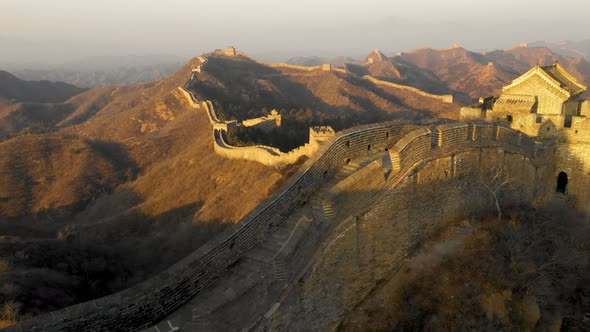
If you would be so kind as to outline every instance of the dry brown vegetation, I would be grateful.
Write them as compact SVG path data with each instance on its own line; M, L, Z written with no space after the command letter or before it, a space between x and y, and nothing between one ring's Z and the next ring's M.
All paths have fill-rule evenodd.
M384 62L375 62L361 70L376 77L394 82L415 86L432 93L451 93L464 102L469 102L469 98L477 98L490 95L499 95L502 87L506 85L536 64L545 65L551 64L557 61L571 73L583 82L590 82L590 63L582 58L565 57L557 54L546 48L515 47L507 50L501 50L485 53L472 52L461 48L455 48L439 50L428 48L405 52L400 55L389 58Z
M176 89L185 83L198 60L194 59L176 73L161 81L124 87L107 87L90 90L74 97L62 104L4 103L0 105L0 206L0 260L4 261L0 294L0 304L7 305L4 322L52 310L127 287L165 268L197 248L227 226L243 217L297 170L297 166L279 170L252 162L225 159L214 154L208 117L201 111L192 109ZM261 115L268 109L278 108L285 117L286 136L276 135L280 140L288 138L299 144L301 137L307 138L308 125L330 124L339 129L362 123L401 117L415 119L437 116L455 117L459 105L449 105L399 89L377 86L352 75L336 72L302 72L266 67L244 57L212 56L193 88L199 98L212 99L224 116L241 119Z
M235 58L229 57L217 57L209 59L204 72L191 87L198 94L204 98L217 101L219 110L227 118L243 119L262 115L262 109L295 109L304 112L308 109L313 110L312 120L317 123L333 125L340 129L359 123L365 123L394 118L418 119L425 117L434 117L446 112L456 111L457 106L443 103L435 99L424 97L410 91L377 85L349 74L332 71L320 71L304 72L281 68L270 68L257 63L246 57L240 56Z
M571 208L562 203L557 203L551 206L538 208L524 207L514 210L500 222L493 216L480 220L464 221L430 241L419 254L411 259L383 290L363 305L349 321L348 330L415 331L499 331L555 331L560 329L582 331L588 327L583 315L590 311L590 251L589 242L590 226L586 218L573 212Z
M1 275L0 302L11 306L21 319L107 294L132 285L167 267L197 248L231 223L235 222L262 201L284 177L279 171L252 162L227 160L214 154L211 144L210 126L206 114L191 109L175 90L188 79L191 65L187 65L183 70L163 81L129 87L95 89L75 97L64 104L71 112L57 116L46 133L24 133L12 130L13 137L0 142L0 195L0 257L8 263ZM24 111L12 110L7 115L29 111L23 106Z
M0 70L0 100L12 100L22 102L62 102L75 95L80 93L85 90L73 85L61 82L37 81L24 81L5 71Z

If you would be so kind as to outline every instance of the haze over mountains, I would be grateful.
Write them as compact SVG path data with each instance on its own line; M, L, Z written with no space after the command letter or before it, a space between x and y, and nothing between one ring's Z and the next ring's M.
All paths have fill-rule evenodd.
M7 72L0 70L0 99L30 102L44 102L48 103L57 102L63 102L71 97L84 91L85 90L73 85L61 82L51 82L47 80L37 81L28 81L22 80Z
M368 75L385 80L397 83L411 85L435 94L454 94L461 102L468 103L481 96L492 94L498 95L502 86L507 84L536 64L545 65L553 63L557 61L578 78L585 82L590 82L590 63L583 58L566 56L558 52L554 52L546 47L529 47L525 45L520 45L503 50L496 50L488 52L475 52L467 50L457 44L451 48L439 49L426 48L400 53L389 57L377 50L370 54L366 59L373 58L373 63L360 66L360 61L344 61L340 58L301 57L291 58L289 62L295 64L317 65L323 63L330 63L337 65L345 62L349 64L348 69L360 75Z
M586 40L576 41L569 40L565 41L554 42L544 41L536 41L528 44L532 47L546 47L557 53L567 56L578 57L590 58L590 40Z
M50 65L29 64L8 66L14 75L25 80L38 80L61 81L81 87L88 88L110 85L128 85L159 80L171 74L177 70L186 62L184 58L166 55L146 55L140 56L128 55L126 56L96 56L83 58L65 63Z
M2 63L0 69L4 69L20 79L32 81L45 80L56 82L65 82L83 88L89 88L110 85L126 85L153 81L161 79L179 69L186 61L184 57L165 55L146 55L104 56L91 56L75 59L68 62L24 63ZM261 60L272 61L284 61L292 64L310 66L326 63L341 66L346 63L353 64L360 64L365 56L358 54L353 54L327 57L314 55L310 56L289 56L287 52L269 51L267 52L255 52ZM548 42L539 41L529 43L529 47L545 47L560 55L565 56L588 58L590 51L590 40L576 41ZM386 53L390 58L394 58L394 53ZM385 49L393 49L389 47Z

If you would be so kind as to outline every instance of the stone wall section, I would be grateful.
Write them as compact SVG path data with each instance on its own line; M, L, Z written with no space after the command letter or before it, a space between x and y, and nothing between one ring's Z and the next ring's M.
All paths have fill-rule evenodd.
M214 129L214 148L215 152L229 159L245 159L271 166L279 166L296 162L303 156L310 156L317 151L323 139L317 139L311 129L309 143L286 153L281 152L272 147L259 145L252 147L240 147L232 146L223 140L223 134L230 129L240 125L257 127L266 131L279 127L281 122L280 115L273 112L268 116L244 120L241 124L236 121L222 121L218 119L213 104L209 101L199 101L188 88L190 82L197 74L201 73L207 61L206 57L202 56L198 58L200 62L192 71L191 78L184 86L179 89L192 108L205 110ZM239 55L266 66L307 72L318 70L348 73L346 69L333 67L329 64L309 67L280 63L268 63L251 57L245 53L236 51L232 46L225 50L219 50L213 53L228 56L234 56ZM379 80L369 76L362 77L376 84L385 85L399 89L411 91L425 97L433 98L446 103L453 103L453 95L446 95L442 96L430 94L416 88Z
M309 143L287 152L282 152L278 149L270 146L260 145L241 147L233 146L225 141L224 136L229 130L238 126L255 127L265 131L269 131L275 128L279 128L281 124L281 115L274 110L269 115L257 118L243 120L240 124L237 120L225 121L220 120L216 114L214 106L210 100L199 101L195 96L188 88L190 82L196 74L201 72L203 67L208 60L204 57L199 57L201 63L197 66L198 70L193 70L190 80L182 87L178 88L189 104L193 108L205 111L213 128L213 137L214 151L225 158L255 161L265 165L277 167L286 164L291 164L297 162L301 157L305 156L309 157L317 151L326 137L310 127L310 136ZM223 51L218 51L228 56L232 54L231 47L227 50ZM330 127L330 136L333 136L334 132ZM325 133L327 129L323 128L320 130Z
M310 72L312 71L325 70L329 71L333 69L331 65L327 64L320 65L314 66L304 66L296 65L285 63L273 63L262 61L251 56L243 52L238 52L236 53L251 60L257 63L268 67L275 68L279 68L292 70Z
M447 103L453 103L453 95L437 95L426 92L411 86L403 85L394 83L387 81L380 80L369 75L365 75L361 77L377 85L381 85L403 90L410 91L425 97L430 98L436 99L442 102Z
M344 68L339 68L335 67L330 64L324 64L316 66L302 66L283 63L271 63L262 61L254 58L243 52L238 52L236 53L247 58L257 63L273 68L278 68L308 72L321 70L326 71L333 71L348 74L354 74ZM452 95L437 95L429 93L411 86L403 85L377 79L369 75L362 76L362 78L370 81L375 84L382 85L413 92L425 97L436 99L445 103L453 103L454 99Z
M136 331L154 325L158 321L209 286L247 251L262 241L269 235L338 168L345 164L345 160L363 157L376 152L367 150L367 144L372 144L375 150L379 149L383 151L394 138L393 132L403 132L404 122L394 121L357 127L339 133L327 140L325 145L301 167L299 172L290 178L285 184L239 222L214 238L196 251L166 270L136 286L109 296L72 306L48 314L42 315L8 328L7 331Z
M377 188L380 193L368 204L357 203L348 216L344 214L338 216L341 223L321 250L321 254L303 280L296 296L288 306L280 308L276 314L279 320L286 321L281 327L291 330L327 331L336 330L347 312L351 311L373 290L387 280L388 276L399 268L406 257L414 252L420 243L450 221L488 210L493 212L493 202L488 193L482 190L479 173L501 166L505 167L514 179L514 183L502 193L508 205L549 199L544 169L551 169L552 156L547 147L538 147L527 137L508 128L485 125L454 123L418 129L403 137L390 151L400 157L401 168L386 181L386 185L358 187L352 183L336 193L332 200L336 209L344 209L352 201L342 201L347 195L368 196ZM372 172L359 173L357 179L346 179L350 182L380 183L384 174L375 167ZM463 167L455 165L458 160L463 160ZM452 171L458 167L462 169L457 172Z

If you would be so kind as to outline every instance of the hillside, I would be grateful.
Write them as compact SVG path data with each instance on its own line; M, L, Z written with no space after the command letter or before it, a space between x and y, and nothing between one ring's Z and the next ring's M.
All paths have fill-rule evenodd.
M590 56L590 40L586 39L587 40L575 41L549 42L544 41L540 41L529 43L530 46L537 47L545 47L550 49L555 52L565 56L582 57L588 59Z
M450 115L456 107L431 98L421 96L413 92L376 84L352 74L338 71L324 71L320 70L306 71L297 70L286 67L272 67L266 66L246 56L240 55L233 57L221 55L211 57L204 68L204 73L200 74L190 87L200 97L217 101L220 107L220 112L229 118L240 119L262 115L262 109L293 109L300 110L311 109L315 115L313 120L335 126L337 130L348 127L354 123L363 123L394 118L418 118L426 116Z
M24 81L5 71L0 70L0 100L12 100L22 102L49 102L53 103L62 102L77 94L85 90L72 85L61 82L39 81Z
M369 75L384 80L406 85L414 86L428 92L438 94L454 94L461 99L461 91L454 91L448 87L445 81L435 75L432 71L422 68L411 62L397 57L388 57L376 49L368 55L364 63L358 66L350 66L350 69L360 75Z
M566 57L553 52L547 48L539 47L516 46L512 48L484 53L471 52L460 47L455 47L447 49L433 49L425 48L399 54L385 60L394 64L399 62L413 65L433 75L435 79L433 82L444 82L444 86L438 86L438 90L434 87L424 86L425 91L438 91L445 88L452 90L458 94L464 94L472 98L477 98L487 95L498 95L503 87L536 64L543 65L551 64L557 61L576 77L584 82L590 82L590 63L582 58ZM394 81L399 80L396 74L382 72L382 78Z
M52 104L44 103L6 103L0 101L0 141L9 137L21 134L37 134L51 131L57 124L68 116L74 109L73 105L58 103Z
M128 287L169 266L248 213L297 170L298 165L278 169L247 161L225 159L214 153L209 119L202 110L192 108L177 88L185 85L201 60L194 58L173 74L159 81L128 86L108 86L85 91L61 103L5 102L0 108L0 154L4 157L0 164L0 259L5 261L4 290L0 290L0 302L23 315L35 314ZM266 140L278 146L288 141L293 146L306 142L309 125L330 125L338 130L360 124L399 118L417 120L438 117L456 117L460 104L450 104L411 89L380 82L364 75L402 84L413 84L430 92L474 94L501 85L536 55L521 51L501 51L484 55L457 48L449 50L420 50L390 58L372 52L373 63L347 66L348 70L316 70L264 63L244 54L231 56L219 51L206 54L208 60L188 86L199 100L212 100L221 118L239 120L263 115L275 107L283 117L282 129L270 133ZM52 276L47 285L48 292L34 293L42 279L38 269L46 269ZM73 252L65 264L51 258L64 251ZM584 74L587 62L566 59ZM80 268L89 256L103 257ZM99 273L102 266L112 266L108 273ZM24 252L19 259L14 259L14 252ZM53 302L50 297L61 297L63 301ZM48 257L39 260L40 252Z
M266 197L283 177L281 173L253 162L227 160L215 155L211 148L210 126L206 114L193 111L174 91L190 76L190 64L185 69L162 81L134 86L117 88L107 87L88 91L62 104L14 104L2 113L1 128L12 132L12 136L0 144L0 228L4 241L1 259L6 262L3 283L11 286L0 292L0 301L9 308L15 307L19 315L34 314L82 301L127 287L166 267L197 248L227 225L237 221ZM73 265L85 260L84 255L104 256L103 263L114 268L108 273L86 273ZM51 119L47 132L23 132L17 129L30 126L46 116ZM71 252L71 259L61 262L48 258L62 250ZM49 256L42 266L30 262L40 251ZM27 247L25 259L13 259L14 253ZM39 268L52 275L45 282L40 279ZM46 292L34 295L40 284L44 284ZM43 250L35 250L37 241L43 241ZM83 243L89 248L78 251L79 243ZM52 297L62 298L56 305ZM100 265L89 268L101 270Z
M0 293L5 310L13 310L24 317L99 296L131 285L166 267L197 248L228 225L237 221L257 205L284 181L296 168L275 169L252 162L225 159L213 153L210 125L206 114L190 107L176 88L185 84L198 60L193 59L174 74L160 81L129 86L105 87L89 90L58 104L28 103L4 104L0 114L0 129L6 138L0 145L0 211L3 240L0 253L6 263L3 283L11 286ZM192 88L199 97L213 100L224 116L244 118L263 113L264 109L277 108L291 111L293 123L304 129L302 139L307 139L307 125L329 123L340 129L354 124L399 117L420 118L453 113L455 106L417 95L413 92L377 85L350 74L324 71L305 72L268 66L246 56L230 57L209 55L209 65ZM34 293L40 282L39 268L46 269L51 276L46 283L47 293ZM65 250L73 253L65 264L50 258ZM103 257L82 269L77 266L88 256ZM25 251L23 259L12 259L11 253ZM104 264L112 267L107 274L98 272ZM48 294L53 294L63 300L53 301ZM46 256L39 265L41 251ZM303 114L305 122L297 122ZM29 276L24 283L21 276Z
M586 314L590 306L589 269L587 237L589 227L585 216L578 214L563 202L553 202L547 206L534 208L529 206L520 207L510 212L510 218L500 221L493 216L463 220L452 225L426 241L415 255L406 259L403 267L394 273L349 316L344 331L373 330L415 331L463 331L467 330L488 331L587 331L590 323Z
M0 187L3 191L0 195L0 214L6 220L17 219L24 223L27 219L40 220L54 220L66 217L69 211L76 211L86 203L94 199L102 192L108 192L118 185L132 178L137 168L115 145L104 142L90 141L77 137L55 134L45 135L25 135L0 143L0 154L4 157L0 161L0 169L4 176L0 177Z

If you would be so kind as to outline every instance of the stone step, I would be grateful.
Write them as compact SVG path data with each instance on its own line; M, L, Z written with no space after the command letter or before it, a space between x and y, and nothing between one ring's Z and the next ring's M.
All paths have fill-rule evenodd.
M275 260L275 278L278 280L285 281L287 280L286 263L282 260L278 259L280 260Z
M284 272L278 272L278 270L275 276L275 279L281 281L287 281L287 274Z
M167 320L159 323L151 328L152 331L167 332L173 332L180 331L179 323L170 321L171 320ZM200 321L195 324L209 327L209 323L205 321L204 317L203 320L198 320Z

